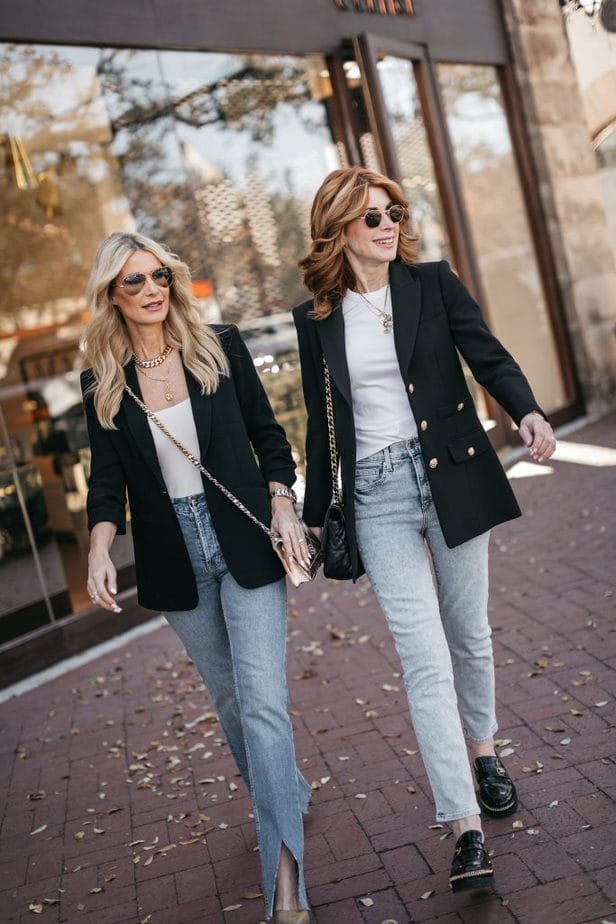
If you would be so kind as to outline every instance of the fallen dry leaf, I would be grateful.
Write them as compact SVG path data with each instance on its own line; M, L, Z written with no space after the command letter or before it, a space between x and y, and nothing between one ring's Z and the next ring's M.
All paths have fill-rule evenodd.
M359 901L363 906L368 907L372 907L374 904L374 900L368 897L364 897L359 899Z
M423 893L420 897L421 900L426 900L430 898L434 893L434 890L430 890Z
M28 907L31 912L35 914L41 914L43 911L43 906L41 902L37 901L29 903Z
M47 829L47 824L43 824L43 825L37 828L30 832L30 836L35 835L41 833Z

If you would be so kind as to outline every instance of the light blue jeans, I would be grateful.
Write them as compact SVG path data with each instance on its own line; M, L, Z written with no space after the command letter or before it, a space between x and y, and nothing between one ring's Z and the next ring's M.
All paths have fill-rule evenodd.
M172 500L196 577L200 601L195 609L163 614L180 638L209 690L237 766L251 794L262 867L266 914L272 914L277 872L282 844L286 845L297 861L300 907L307 908L303 863L303 814L308 811L311 788L296 766L291 723L287 712L288 696L286 677L286 634L287 606L285 578L258 588L246 589L237 583L227 569L203 494Z
M493 653L487 614L488 590L488 532L450 550L446 545L435 510L418 439L398 442L356 463L355 503L358 545L367 574L390 627L401 662L414 730L435 800L437 821L448 821L479 814L465 738L478 743L492 738L496 731Z

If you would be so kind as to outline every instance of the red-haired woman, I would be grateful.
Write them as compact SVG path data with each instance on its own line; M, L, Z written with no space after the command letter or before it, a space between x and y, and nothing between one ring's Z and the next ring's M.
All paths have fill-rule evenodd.
M336 170L328 176L317 193L312 210L312 248L300 264L313 299L295 308L305 401L308 413L306 490L303 519L318 532L332 496L323 359L327 362L331 377L336 440L340 458L348 536L355 578L365 569L391 629L402 664L413 725L436 804L436 820L451 823L457 842L449 882L454 891L491 885L495 879L481 828L480 809L494 817L508 816L518 807L515 787L494 748L496 724L492 644L487 615L489 529L521 513L499 461L478 418L459 359L461 353L476 378L518 424L520 435L536 461L548 460L555 448L552 430L519 366L483 322L479 308L447 263L416 263L416 240L409 230L409 206L396 182L358 167ZM474 788L468 750L473 760L479 793Z

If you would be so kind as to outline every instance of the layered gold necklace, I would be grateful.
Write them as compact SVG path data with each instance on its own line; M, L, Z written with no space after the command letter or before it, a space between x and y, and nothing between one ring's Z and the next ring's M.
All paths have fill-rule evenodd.
M145 360L142 360L137 357L135 353L131 354L136 365L141 369L148 369L156 367L163 364L172 351L174 346L167 344L160 355L154 358Z
M388 283L386 289L384 303L384 308L382 309L367 298L365 294L361 292L357 293L366 305L378 318L383 328L384 333L389 334L393 329L393 321L392 314L387 312L388 303L390 300L390 288Z
M170 378L170 373L162 379L145 373L145 370L161 366L169 356L173 349L172 345L166 345L162 353L158 356L149 360L140 360L133 352L133 358L138 372L142 374L144 378L164 385L164 398L169 403L174 400L174 395L171 389Z

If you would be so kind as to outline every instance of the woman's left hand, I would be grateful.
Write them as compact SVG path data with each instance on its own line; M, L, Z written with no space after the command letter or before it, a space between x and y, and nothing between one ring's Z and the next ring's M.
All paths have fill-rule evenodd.
M281 537L286 551L292 553L295 559L306 566L310 565L306 556L306 540L302 526L295 512L291 499L283 496L272 497L272 512L271 529Z
M520 422L519 429L520 436L528 448L533 460L540 462L546 461L554 454L556 443L552 428L546 420L535 411L525 415Z

